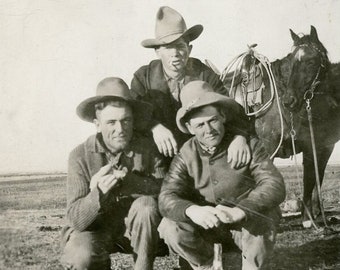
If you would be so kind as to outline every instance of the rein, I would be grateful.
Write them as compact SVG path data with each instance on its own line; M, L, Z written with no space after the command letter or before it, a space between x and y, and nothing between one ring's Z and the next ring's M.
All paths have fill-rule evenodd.
M306 103L306 109L308 118L312 148L316 182L318 196L323 222L326 228L328 228L323 205L323 201L321 191L321 185L318 166L318 163L316 147L314 131L312 119L312 114L311 101L314 97L315 94L325 94L323 93L315 92L316 88L321 82L319 79L321 68L325 67L324 63L325 59L324 60L324 55L315 45L311 44L311 47L315 50L320 54L321 63L315 76L309 88L305 92L303 97ZM304 221L303 224L304 227L310 227L311 224L316 229L318 229L317 225L314 222L311 214L304 203L304 208L308 215L310 220L308 221ZM293 127L293 122L292 124L291 136L292 138L292 144L296 166L297 166L296 159L295 142L295 137L296 133ZM297 47L307 47L309 44L302 44ZM292 112L291 115L292 118Z
M328 227L325 215L325 213L323 205L323 201L321 191L321 184L319 175L318 162L317 156L315 139L313 126L312 119L312 109L310 105L310 103L314 96L314 92L315 86L314 88L312 83L311 89L306 91L304 97L304 98L306 102L306 109L308 117L309 126L311 139L312 148L314 165L315 169L315 173L317 189L318 197L320 206L320 210L322 215L323 222L326 228L327 227Z

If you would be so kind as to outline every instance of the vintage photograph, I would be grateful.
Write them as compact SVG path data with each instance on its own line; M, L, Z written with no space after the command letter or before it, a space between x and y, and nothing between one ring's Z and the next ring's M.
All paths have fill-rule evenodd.
M0 133L0 269L7 270L121 270L256 270L321 270L340 269L340 0L224 0L162 0L70 0L0 0L0 120L3 129Z

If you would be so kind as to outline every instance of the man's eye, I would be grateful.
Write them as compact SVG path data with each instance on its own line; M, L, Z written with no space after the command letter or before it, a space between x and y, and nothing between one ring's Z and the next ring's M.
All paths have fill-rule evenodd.
M121 122L125 125L127 125L131 123L131 119L125 119Z

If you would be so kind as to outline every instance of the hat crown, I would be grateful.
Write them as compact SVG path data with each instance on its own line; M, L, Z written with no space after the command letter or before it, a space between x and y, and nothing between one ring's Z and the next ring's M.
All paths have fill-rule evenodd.
M190 109L190 105L194 105L195 102L200 99L200 97L208 92L214 92L213 88L206 82L204 81L192 81L187 84L183 87L180 95L180 99L184 108Z
M169 7L165 6L161 7L157 13L156 18L155 35L156 39L162 40L168 36L178 34L183 34L187 29L186 23L185 22L182 16L175 10Z
M129 89L127 85L122 79L114 77L109 77L104 79L98 84L96 92L96 96L112 96L120 98L127 100L131 100L132 98Z

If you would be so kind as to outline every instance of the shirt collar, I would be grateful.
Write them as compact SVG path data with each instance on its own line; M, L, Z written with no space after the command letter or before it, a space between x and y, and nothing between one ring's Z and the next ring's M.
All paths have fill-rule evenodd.
M197 140L196 136L195 139L199 153L202 156L207 156L211 157L216 155L222 152L226 152L230 143L231 143L233 137L229 134L225 134L220 144L215 147L208 147L203 144Z
M184 82L184 79L185 75L183 74L179 74L181 75L176 78L171 77L167 74L165 69L164 68L163 66L163 70L164 76L167 82L170 82L171 80L175 80L179 82Z

